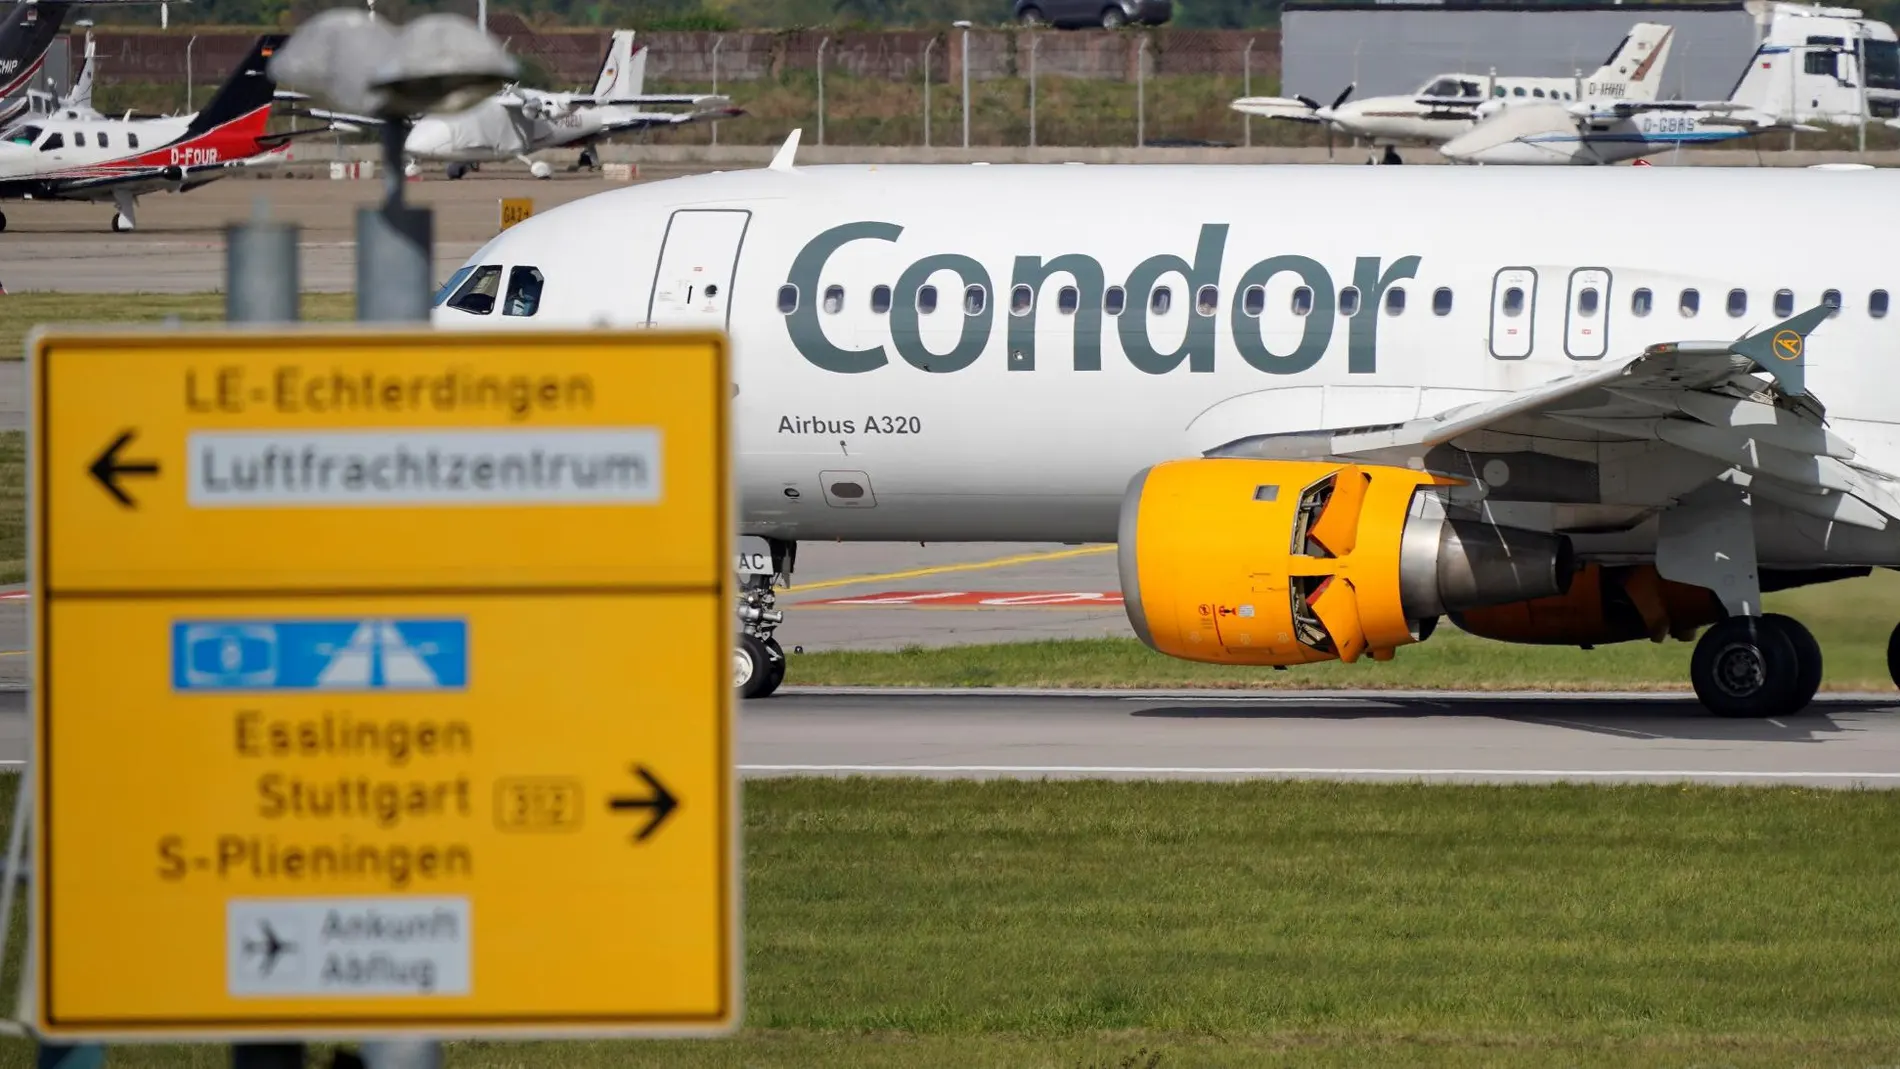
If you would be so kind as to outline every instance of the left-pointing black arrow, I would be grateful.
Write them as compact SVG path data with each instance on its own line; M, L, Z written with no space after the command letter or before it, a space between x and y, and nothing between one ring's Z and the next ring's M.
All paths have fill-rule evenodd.
M136 503L118 483L122 476L134 475L155 476L159 473L159 464L154 461L121 461L120 453L136 435L136 430L125 430L119 434L91 464L89 471L99 484L123 506L129 508L137 508Z
M678 801L643 765L633 765L632 770L651 790L651 796L644 798L623 795L611 797L609 801L609 809L616 812L635 810L651 810L651 815L644 827L634 835L634 841L643 841L650 837L679 805Z

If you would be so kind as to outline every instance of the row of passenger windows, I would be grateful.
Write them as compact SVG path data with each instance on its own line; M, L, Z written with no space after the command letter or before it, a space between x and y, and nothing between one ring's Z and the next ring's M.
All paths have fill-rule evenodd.
M1266 287L1255 284L1242 293L1242 310L1246 315L1259 317L1266 310ZM970 285L963 292L962 308L965 315L981 315L987 303L987 290L981 285ZM1205 285L1195 292L1195 313L1210 316L1218 313L1219 287ZM1025 284L1012 289L1009 311L1014 315L1025 315L1034 309L1035 291ZM1163 285L1150 291L1149 311L1157 315L1167 315L1173 308L1172 288ZM1101 309L1109 315L1119 315L1126 309L1126 291L1115 285L1104 290ZM828 314L839 314L845 309L845 288L839 284L825 288L820 307ZM940 304L937 287L927 285L917 288L914 307L921 314L934 313ZM1358 287L1346 287L1338 293L1338 313L1348 317L1358 314L1362 301ZM1057 292L1056 309L1063 315L1075 314L1081 305L1078 288L1066 285ZM892 287L881 284L871 289L869 307L874 314L886 314L893 304ZM1294 314L1304 316L1313 310L1313 290L1301 285L1292 292L1289 306ZM1399 315L1406 309L1406 288L1397 285L1385 291L1384 305L1387 315ZM790 314L799 307L799 287L788 283L779 289L777 307L781 313ZM1444 286L1433 291L1432 310L1439 317L1452 311L1452 291Z
M1502 292L1497 310L1509 318L1523 315L1527 296L1524 288L1512 285ZM1583 318L1597 315L1602 296L1595 286L1577 290L1575 312ZM968 316L980 315L986 306L988 292L981 285L970 285L963 291L962 310ZM1266 307L1265 286L1255 285L1242 292L1242 311L1249 316L1262 316ZM1016 285L1011 294L1010 313L1024 316L1034 309L1035 291L1028 285ZM1215 286L1202 286L1195 294L1195 313L1210 316L1218 312L1219 292ZM1656 305L1653 291L1646 287L1631 291L1630 314L1639 317L1648 316ZM1387 289L1382 302L1386 315L1401 315L1407 307L1407 290L1401 285ZM1358 287L1346 287L1338 292L1338 314L1349 317L1358 314L1362 303ZM927 285L917 288L914 307L921 314L932 314L939 308L938 288ZM1151 290L1148 307L1152 314L1165 315L1173 309L1172 288L1163 286ZM1778 289L1772 296L1773 315L1784 319L1794 315L1796 300L1792 290ZM1686 318L1698 315L1702 304L1699 290L1685 287L1678 295L1678 312ZM1739 318L1749 313L1748 291L1734 288L1727 293L1725 305L1728 316ZM1078 311L1081 297L1076 287L1064 286L1057 292L1056 311L1067 316ZM845 288L834 284L823 292L821 307L828 314L840 314L845 308ZM869 307L874 314L889 313L893 299L892 287L882 284L871 289ZM1313 290L1301 285L1290 294L1290 311L1303 317L1313 310ZM1101 307L1108 315L1120 315L1126 308L1126 292L1118 286L1105 290ZM1887 316L1891 296L1882 288L1869 292L1866 313L1875 319ZM1446 286L1432 290L1431 309L1436 316L1448 316L1453 308L1453 291ZM779 289L777 306L780 313L789 314L798 309L800 296L797 285L787 284ZM1830 289L1823 292L1821 300L1838 314L1844 306L1840 290Z
M43 140L39 140L43 129L36 126L26 126L7 140L13 143L23 145L32 145L38 140L38 150L44 152L65 148L65 140L62 133L55 131L47 134ZM95 134L97 148L111 148L110 132L100 131ZM140 147L137 134L128 131L125 135L126 147L136 149ZM87 133L75 130L73 137L76 147L87 147Z
M1522 287L1508 287L1502 294L1498 309L1508 318L1523 315L1526 295ZM1653 290L1645 287L1632 290L1629 311L1636 317L1647 317L1656 306ZM1600 302L1599 291L1594 287L1585 287L1577 292L1575 310L1580 316L1589 317L1597 313ZM1785 320L1796 312L1796 299L1792 290L1780 289L1772 295L1772 314ZM1743 289L1732 289L1726 294L1725 309L1729 317L1740 318L1749 313L1749 293ZM1679 291L1677 307L1682 317L1696 317L1701 309L1701 293L1693 287ZM1882 288L1869 292L1866 306L1867 314L1872 318L1885 318L1890 308L1890 294ZM1823 291L1820 301L1831 309L1830 315L1838 315L1844 306L1843 293L1836 289Z

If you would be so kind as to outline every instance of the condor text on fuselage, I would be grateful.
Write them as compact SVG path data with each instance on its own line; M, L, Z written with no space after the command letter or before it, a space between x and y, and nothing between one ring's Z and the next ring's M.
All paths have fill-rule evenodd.
M1311 368L1326 353L1341 317L1347 320L1347 371L1375 373L1379 305L1394 284L1416 276L1422 259L1416 255L1354 257L1351 275L1342 285L1316 258L1291 252L1250 261L1230 290L1240 297L1223 309L1221 282L1229 256L1228 223L1202 223L1191 251L1158 253L1142 259L1125 278L1111 282L1100 259L1083 252L1015 255L1006 290L997 288L987 268L971 256L947 251L920 256L896 274L894 285L874 286L862 307L889 319L889 346L845 347L830 339L822 321L847 299L842 286L827 295L821 281L830 258L856 241L900 242L905 227L891 222L863 221L831 227L799 250L780 290L779 304L793 348L815 367L843 374L867 373L890 364L892 352L909 365L931 373L952 373L969 367L990 350L998 312L993 294L1007 293L1005 353L1010 371L1037 369L1039 317L1057 315L1073 321L1070 366L1078 372L1102 369L1104 334L1111 336L1131 367L1158 376L1183 368L1209 374L1216 369L1216 335L1224 321L1233 347L1248 365L1268 374L1294 374ZM950 303L964 313L955 345L945 353L927 348L919 317L936 309L935 281L945 271L958 278ZM1268 285L1285 274L1298 285L1289 298L1300 324L1294 344L1277 353L1263 328ZM1149 317L1169 314L1178 298L1164 280L1174 274L1186 281L1180 299L1192 312L1179 342L1164 349L1151 335ZM1051 282L1062 285L1053 304L1036 299Z

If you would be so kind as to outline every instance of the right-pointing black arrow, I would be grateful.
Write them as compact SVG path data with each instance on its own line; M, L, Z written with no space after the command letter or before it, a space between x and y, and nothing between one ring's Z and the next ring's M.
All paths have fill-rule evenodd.
M159 465L154 461L120 461L119 454L136 435L136 431L128 429L120 433L90 465L89 472L123 507L136 508L136 503L119 485L119 477L127 475L141 475L154 476L159 473Z
M634 765L631 770L652 789L651 797L616 796L609 798L609 809L615 812L635 810L651 810L651 816L643 828L634 835L633 841L643 841L650 837L679 805L678 800L644 766Z

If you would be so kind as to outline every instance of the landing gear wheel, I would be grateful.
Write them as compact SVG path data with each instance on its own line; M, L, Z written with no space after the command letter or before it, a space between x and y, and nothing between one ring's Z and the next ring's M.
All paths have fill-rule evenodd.
M0 211L0 233L5 231L7 222L5 214Z
M740 634L734 647L734 675L735 688L743 699L763 698L770 695L783 680L783 657L773 658L766 642L751 634Z
M1801 712L1811 703L1823 679L1823 660L1821 648L1809 629L1792 617L1773 613L1762 616L1764 623L1778 627L1789 641L1796 655L1798 666L1797 682L1789 712Z
M1403 161L1395 147L1389 145L1385 147L1381 162L1382 165L1402 165Z
M1102 12L1100 23L1104 29L1117 29L1126 24L1126 15L1120 7L1109 7Z
M1786 713L1797 707L1795 700L1801 680L1801 664L1786 628L1753 617L1739 616L1726 618L1710 628L1697 643L1691 662L1691 683L1702 704L1719 717L1767 717Z
M1898 624L1890 634L1887 650L1887 663L1891 679L1900 687L1900 624Z
M132 225L122 213L115 213L111 221L111 228L113 232L118 233L126 232L133 229Z
M1038 7L1031 6L1023 9L1019 17L1020 25L1027 27L1038 27L1043 25L1046 21L1042 11Z
M580 168L591 171L599 169L599 161L595 150L591 145L581 151L578 162Z
M460 180L468 173L469 169L466 165L459 163L450 163L445 168L445 175L448 180Z
M783 682L787 672L787 663L783 649L775 639L766 639L764 644L770 655L768 662L770 673L769 683L763 696L768 696L776 691Z

